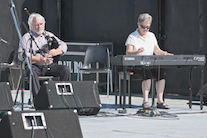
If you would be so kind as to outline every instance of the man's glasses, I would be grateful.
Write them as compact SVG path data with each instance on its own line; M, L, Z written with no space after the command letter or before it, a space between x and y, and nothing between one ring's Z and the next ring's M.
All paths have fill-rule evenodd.
M140 24L141 28L146 29L150 29L150 26L144 26Z

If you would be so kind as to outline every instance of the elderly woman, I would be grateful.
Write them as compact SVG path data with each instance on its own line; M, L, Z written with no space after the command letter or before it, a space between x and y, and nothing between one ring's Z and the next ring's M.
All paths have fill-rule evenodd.
M126 54L129 55L154 55L152 54L159 55L174 55L162 50L161 50L157 42L155 35L151 32L149 31L152 21L152 16L147 13L144 13L139 15L137 24L138 28L133 32L129 35L125 43L126 47ZM169 106L165 104L163 100L163 96L165 85L165 73L161 70L160 74L159 72L158 74L158 69L147 68L144 68L140 69L133 69L132 71L136 74L142 75L144 79L142 82L143 101L142 105L143 109L148 109L151 107L148 103L148 97L151 86L151 81L152 77L156 78L157 80L156 84L157 98L157 108L167 109L171 108Z

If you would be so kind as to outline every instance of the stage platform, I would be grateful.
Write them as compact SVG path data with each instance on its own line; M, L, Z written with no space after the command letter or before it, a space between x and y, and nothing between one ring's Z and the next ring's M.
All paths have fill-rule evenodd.
M172 108L168 110L160 109L154 109L162 115L158 116L150 116L147 114L136 114L141 109L142 99L142 95L138 94L132 95L132 108L128 108L128 104L127 103L126 113L118 113L123 109L119 107L116 111L114 105L116 99L112 93L107 99L107 95L104 93L100 95L102 107L97 115L89 116L79 116L79 119L82 133L84 138L153 138L202 138L207 138L207 133L206 129L207 123L207 107L205 104L202 111L200 109L200 105L198 97L193 97L192 108L193 109L189 109L188 100L188 96L165 95L165 102ZM24 111L35 110L28 103L28 99L30 96L29 91L25 91L24 100ZM19 93L17 103L15 106L15 111L21 111L21 98ZM17 91L12 91L13 99L15 96ZM151 99L148 101L151 102Z

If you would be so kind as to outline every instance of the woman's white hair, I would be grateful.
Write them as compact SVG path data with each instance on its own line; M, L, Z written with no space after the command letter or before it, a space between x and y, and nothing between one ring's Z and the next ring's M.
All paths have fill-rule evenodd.
M142 23L148 21L146 22L152 23L152 16L147 13L142 13L144 14L140 14L138 18L138 23Z
M28 23L30 30L31 28L34 17L35 18L39 20L43 20L45 25L45 18L41 15L38 13L34 13L30 14L30 15L28 19Z

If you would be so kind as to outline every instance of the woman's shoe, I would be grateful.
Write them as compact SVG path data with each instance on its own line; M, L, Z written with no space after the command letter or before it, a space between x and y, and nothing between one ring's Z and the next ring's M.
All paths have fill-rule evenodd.
M157 103L157 108L164 109L170 109L170 107L163 102L164 103Z
M147 103L149 102L146 102L142 104L143 109L150 109L152 107Z

